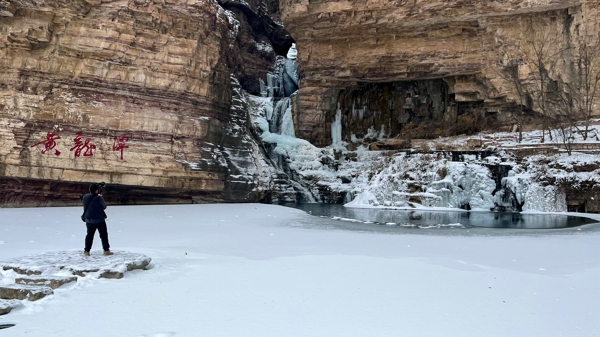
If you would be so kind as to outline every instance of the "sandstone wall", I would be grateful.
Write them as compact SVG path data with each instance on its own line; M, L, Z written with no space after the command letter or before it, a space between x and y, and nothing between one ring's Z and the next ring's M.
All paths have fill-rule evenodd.
M225 10L215 0L101 0L40 0L11 2L0 1L0 203L7 205L51 205L76 203L90 182L106 181L117 195L109 196L115 202L259 201L258 158L254 155L256 144L247 131L247 115L232 99L240 86L236 79L262 77L273 67L276 53L272 48L256 48L262 44L270 47L270 38L285 45L285 34L278 30L276 36L241 28L249 21L244 15Z
M393 82L435 79L443 79L449 85L449 93L458 105L482 104L483 109L474 109L486 119L505 123L518 100L515 90L501 75L506 62L525 57L519 43L537 32L549 31L559 37L553 48L573 47L578 39L598 35L598 1L537 0L533 1L516 0L498 1L367 0L331 1L281 0L282 21L297 43L299 67L301 72L301 88L298 95L298 135L320 145L330 145L330 124L334 118L340 93L358 88L368 83L382 83L388 86ZM446 134L443 125L449 121L442 118L413 136L434 136ZM450 116L452 123L478 123L482 119L473 118L465 120ZM348 139L351 133L364 133L365 130L346 129L344 138ZM376 129L388 123L388 119L373 123ZM556 71L565 74L564 67Z

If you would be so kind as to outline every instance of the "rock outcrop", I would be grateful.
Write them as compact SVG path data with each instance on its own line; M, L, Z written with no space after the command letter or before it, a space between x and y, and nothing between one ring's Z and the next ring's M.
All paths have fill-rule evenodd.
M275 2L250 2L221 1L224 7L214 0L130 0L126 1L74 0L25 0L21 1L0 1L0 203L11 206L28 205L65 205L78 203L90 182L106 181L111 187L106 201L114 203L198 202L217 201L232 202L261 200L261 187L261 164L257 143L247 129L247 112L235 102L237 89L260 93L259 79L273 70L277 53L284 54L293 41L275 18L268 17L279 10Z
M151 258L142 254L120 251L116 251L114 255L104 256L101 251L92 251L90 256L85 256L79 251L59 251L23 257L0 263L0 268L7 272L0 276L1 283L0 290L0 315L8 314L14 309L22 306L24 301L36 301L54 294L54 290L67 284L78 281L82 278L95 279L99 278L120 279L124 277L124 273L135 270L145 270L151 268Z
M331 125L338 110L342 112L343 140L350 141L353 134L360 138L369 134L368 126L390 137L418 138L472 132L497 124L512 123L511 116L523 103L514 87L506 77L507 66L524 61L531 46L526 46L523 41L541 39L536 34L552 34L555 38L549 46L549 54L566 49L573 51L550 74L551 80L566 80L580 41L590 38L596 44L598 34L599 6L597 1L538 0L534 1L512 0L503 1L359 0L334 1L282 0L281 4L282 20L297 44L302 85L299 91L296 110L298 114L297 135L320 146L332 144ZM519 76L527 76L525 67L521 67Z

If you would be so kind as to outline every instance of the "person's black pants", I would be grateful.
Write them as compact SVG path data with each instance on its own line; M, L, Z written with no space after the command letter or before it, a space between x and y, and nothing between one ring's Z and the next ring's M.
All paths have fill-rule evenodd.
M108 251L110 247L108 239L108 235L106 223L102 222L103 223L96 223L92 224L90 223L86 223L87 230L87 234L85 240L85 251L89 252L91 249L96 230L98 230L99 234L102 244L103 250Z

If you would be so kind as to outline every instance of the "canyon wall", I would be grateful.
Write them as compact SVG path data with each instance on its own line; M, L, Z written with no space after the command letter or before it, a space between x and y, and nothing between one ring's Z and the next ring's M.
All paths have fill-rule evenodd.
M7 206L32 205L68 205L77 203L91 182L105 181L109 186L106 199L113 203L201 202L213 201L226 202L259 201L271 178L257 142L248 129L247 108L243 106L242 89L258 93L260 79L273 69L277 53L285 53L293 41L270 14L278 12L277 2L255 2L175 0L24 0L20 1L0 1L0 204Z
M268 153L274 145L262 143L248 116L252 102L246 95L290 96L299 85L298 93L285 101L292 105L295 135L319 146L331 145L334 140L352 142L371 141L380 137L414 139L466 133L515 124L515 112L522 111L533 121L539 112L509 79L510 69L516 69L519 81L535 75L526 65L537 47L527 41L549 41L546 54L561 53L561 61L552 66L547 76L557 83L571 80L581 41L598 41L599 1L519 0L488 1L384 0L313 1L303 0L0 0L0 206L76 205L91 182L108 182L107 202L120 204L274 201L272 190L283 189L286 198L295 192L289 177ZM295 41L299 54L283 59ZM331 128L338 115L340 123Z
M339 108L342 115L341 125L356 126L343 128L342 140L350 142L353 135L358 137L370 134L367 125L392 137L427 138L480 130L514 123L512 118L521 105L525 105L505 73L511 64L522 64L536 47L525 43L553 36L547 54L569 49L565 60L552 69L551 79L568 81L569 69L575 59L578 43L589 38L593 45L598 39L599 5L597 1L539 0L472 1L395 0L347 0L335 1L281 0L282 20L297 44L301 84L297 101L297 135L321 146L332 144L331 125ZM436 87L435 92L419 90L427 85L425 80L444 80L445 86ZM529 70L521 65L518 75L525 79ZM367 123L356 119L358 109ZM442 113L435 113L435 106L442 108ZM415 104L420 112L412 111Z

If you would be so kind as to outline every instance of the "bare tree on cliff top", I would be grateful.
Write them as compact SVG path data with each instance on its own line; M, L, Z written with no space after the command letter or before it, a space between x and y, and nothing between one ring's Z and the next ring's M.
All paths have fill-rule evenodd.
M572 58L568 52L572 49L569 40L564 33L564 27L556 17L534 17L527 18L523 26L523 38L513 44L507 45L505 54L509 61L504 67L501 75L515 90L519 99L518 106L518 111L513 114L514 119L521 129L526 119L525 111L530 109L540 115L542 136L540 142L545 144L547 136L551 142L555 138L560 138L567 149L570 152L574 122L578 119L573 109L565 109L565 101L572 100L572 96L568 99L562 95L566 91L560 78L567 70L565 61ZM519 142L523 135L519 134ZM553 136L553 132L560 136Z
M557 82L551 78L551 74L559 72L558 66L559 61L563 60L565 51L569 47L563 47L562 39L557 30L544 24L535 26L533 17L528 24L529 33L521 43L520 48L524 55L525 61L525 65L529 72L528 80L524 84L528 93L531 97L533 101L533 109L539 112L542 118L542 137L541 142L544 143L546 135L552 140L551 127L557 116L562 115L562 110L558 106L559 99Z
M582 136L585 141L590 133L590 128L595 108L600 102L600 36L593 40L587 39L581 42L575 56L571 71L570 78L565 80L561 83L562 89L560 93L561 102L566 115L571 119L572 127L576 129Z
M506 49L504 53L506 58L502 63L504 65L499 74L509 85L515 89L518 98L516 111L512 113L513 120L521 131L525 120L525 110L531 110L540 115L542 122L542 135L541 142L545 143L547 133L552 141L552 135L550 131L550 120L553 114L553 107L549 102L551 87L554 81L550 77L550 73L554 71L563 50L555 50L558 45L558 37L554 30L549 28L542 18L529 18L523 29L523 38L513 43L509 43L504 46ZM519 132L519 142L522 142L522 131Z
M518 142L521 143L523 139L523 126L526 120L525 113L525 108L529 105L525 102L528 95L527 88L522 81L519 74L519 64L520 62L517 58L511 57L509 63L503 67L502 71L498 72L499 76L505 80L516 89L518 99L516 111L511 112L511 116L516 124L518 129Z

